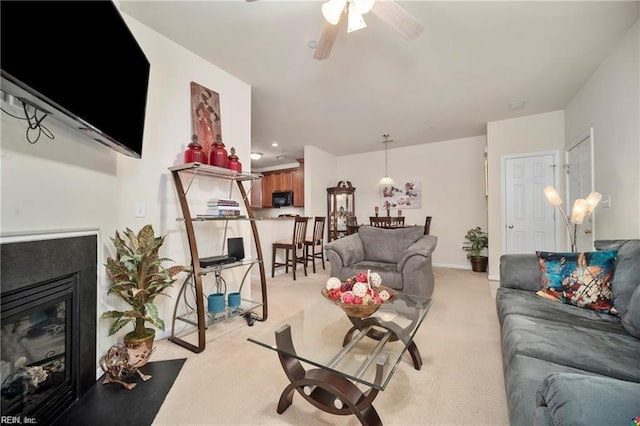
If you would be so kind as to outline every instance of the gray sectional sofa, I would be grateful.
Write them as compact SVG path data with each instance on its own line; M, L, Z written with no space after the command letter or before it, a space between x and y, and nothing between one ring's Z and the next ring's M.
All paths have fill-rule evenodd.
M633 418L640 415L640 240L596 241L596 250L617 249L612 287L617 316L545 299L535 295L541 287L541 272L536 254L502 255L500 265L500 287L497 292L496 303L500 323L503 364L510 423L514 425L630 425Z
M434 280L432 266L432 255L437 243L437 237L430 235L423 235L425 228L418 226L390 229L367 226L361 226L358 232L340 239L335 240L325 244L325 252L331 267L331 276L344 280L357 274L369 270L380 274L384 285L405 293L428 297L432 295L434 287Z

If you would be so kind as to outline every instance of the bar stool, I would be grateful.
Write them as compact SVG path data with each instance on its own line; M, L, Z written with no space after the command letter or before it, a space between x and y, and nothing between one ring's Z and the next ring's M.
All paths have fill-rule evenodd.
M323 248L323 236L326 217L315 217L314 222L313 233L311 237L306 238L305 243L305 263L311 260L313 268L313 273L316 273L315 259L320 258L322 262L323 271L325 267ZM319 251L317 253L315 249L319 247ZM311 254L308 252L311 247Z
M292 239L275 241L272 245L272 279L276 268L285 265L285 273L287 273L290 265L293 271L293 279L296 280L296 271L298 262L303 264L305 277L307 274L305 253L305 242L308 217L303 217L297 216L294 220L294 226ZM285 263L276 262L276 253L277 249L285 249Z

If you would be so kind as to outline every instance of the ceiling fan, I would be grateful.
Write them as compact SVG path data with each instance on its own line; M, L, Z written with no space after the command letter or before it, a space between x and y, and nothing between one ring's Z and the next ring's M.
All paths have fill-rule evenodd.
M416 20L404 9L393 0L329 0L322 5L322 13L326 20L321 36L314 54L314 59L320 60L327 59L330 54L345 17L347 15L347 33L367 27L363 17L366 13L371 12L397 31L407 40L412 40L419 36L424 29L423 25Z

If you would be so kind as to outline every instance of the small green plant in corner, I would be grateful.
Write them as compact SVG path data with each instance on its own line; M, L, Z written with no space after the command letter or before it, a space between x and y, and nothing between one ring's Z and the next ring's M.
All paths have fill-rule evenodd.
M159 250L164 241L164 236L155 236L154 231L151 225L146 225L136 235L131 229L127 228L124 234L128 240L123 239L117 230L115 236L111 240L116 250L116 257L107 259L106 269L111 282L108 293L116 295L130 305L132 309L125 311L112 310L103 313L101 317L115 320L109 330L110 337L128 324L134 325L134 330L125 336L125 343L151 339L151 343L155 335L155 329L145 327L146 322L161 330L165 328L164 321L158 316L158 308L154 302L155 298L162 293L175 282L174 276L184 270L184 266L173 266L167 269L163 266L163 262L171 260L159 257Z
M481 227L476 227L468 230L465 236L465 241L462 248L467 252L467 257L471 263L473 270L477 272L485 272L488 259L487 257L482 255L484 249L488 247L488 233L482 230Z

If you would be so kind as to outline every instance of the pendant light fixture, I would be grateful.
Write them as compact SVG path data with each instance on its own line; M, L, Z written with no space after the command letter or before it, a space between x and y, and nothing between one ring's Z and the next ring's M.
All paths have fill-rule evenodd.
M382 186L386 186L393 185L396 183L388 176L388 160L387 147L388 143L394 142L392 141L394 140L389 140L389 134L383 134L384 140L382 143L384 143L385 147L385 175L378 183L378 185Z

